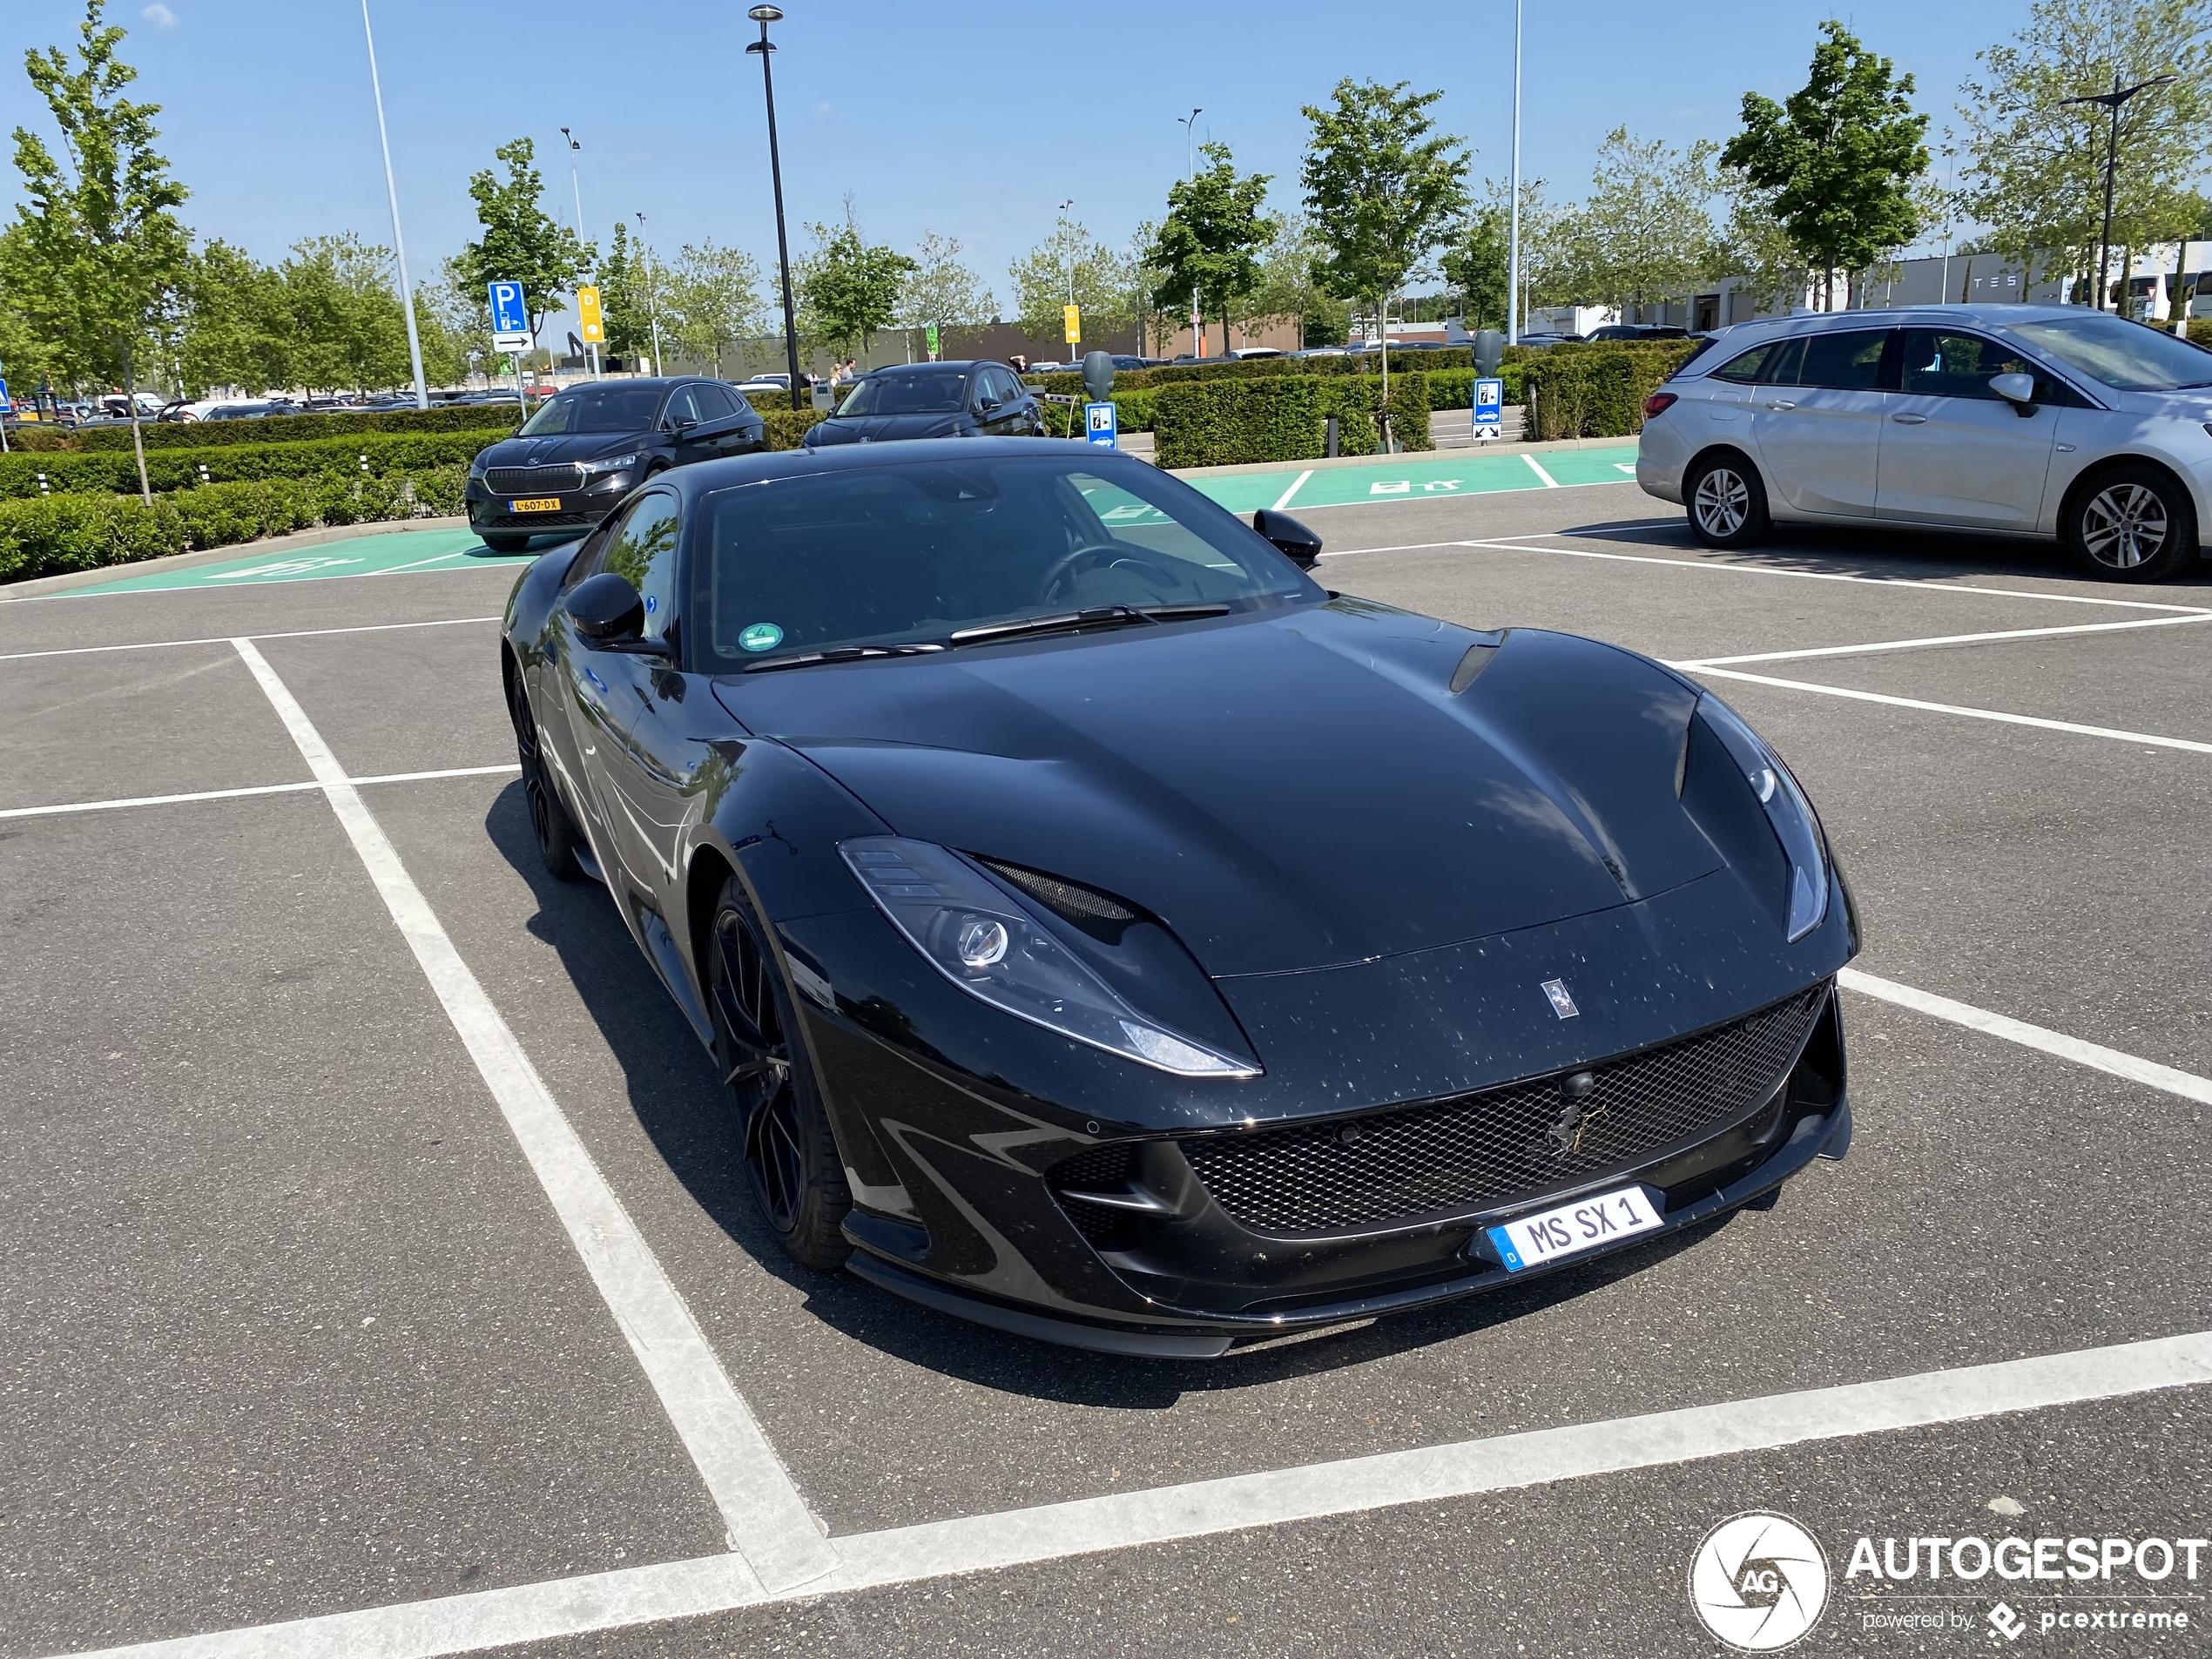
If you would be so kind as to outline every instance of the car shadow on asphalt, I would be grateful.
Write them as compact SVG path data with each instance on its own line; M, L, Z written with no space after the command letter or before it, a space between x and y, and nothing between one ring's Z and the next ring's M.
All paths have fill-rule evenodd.
M1479 1333L1530 1312L1590 1293L1696 1245L1730 1222L1730 1216L1536 1279L1397 1316L1246 1345L1215 1360L1152 1359L1073 1349L1009 1336L911 1303L845 1273L809 1271L791 1263L758 1214L739 1153L737 1131L711 1060L632 941L606 894L596 883L557 881L543 867L519 781L501 791L484 819L488 836L529 887L539 907L528 929L554 949L624 1076L629 1106L670 1170L707 1217L767 1271L806 1297L806 1311L846 1336L894 1358L994 1391L1063 1403L1125 1409L1169 1409L1185 1395L1266 1386L1367 1363Z
M1726 553L1700 547L1683 521L1598 521L1566 527L1557 536L1690 554L1737 564L1804 573L1933 581L2010 577L2047 581L2097 582L2055 543L1974 535L1791 524L1776 528L1770 540L1748 549ZM2172 594L2181 604L2196 603L2212 585L2212 561L2201 560L2179 576L2155 583L2099 583L2118 598L2134 595L2153 602Z

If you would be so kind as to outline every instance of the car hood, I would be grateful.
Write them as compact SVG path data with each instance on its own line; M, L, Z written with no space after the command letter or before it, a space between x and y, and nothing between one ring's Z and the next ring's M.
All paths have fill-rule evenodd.
M1166 921L1213 976L1279 974L1372 961L1612 909L1674 889L1721 867L1721 860L1678 805L1675 786L1696 691L1645 658L1574 637L1527 630L1490 635L1343 597L1285 611L718 680L717 695L746 727L804 752L900 833L1064 876L1130 899ZM1449 684L1472 647L1483 670L1458 696Z
M826 419L808 429L805 442L812 445L950 436L966 428L967 419L957 412Z
M479 455L482 466L516 467L567 463L636 450L650 442L651 434L641 431L624 434L594 433L509 438L489 447Z

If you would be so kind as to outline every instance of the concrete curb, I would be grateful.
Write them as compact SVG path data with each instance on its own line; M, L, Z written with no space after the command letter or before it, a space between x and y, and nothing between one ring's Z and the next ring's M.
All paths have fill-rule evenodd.
M0 602L102 585L131 577L188 569L236 558L307 548L369 536L468 528L465 516L375 522L346 526L329 526L244 543L45 577L0 586Z

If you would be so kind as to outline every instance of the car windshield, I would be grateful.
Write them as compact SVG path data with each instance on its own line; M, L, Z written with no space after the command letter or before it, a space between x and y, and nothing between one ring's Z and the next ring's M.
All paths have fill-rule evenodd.
M2006 331L2050 357L2107 387L2123 391L2157 391L2212 386L2212 354L2170 334L2114 317L2100 315L2010 324Z
M651 428L661 389L652 386L600 386L564 390L546 402L519 428L518 436L536 436L567 434L641 432Z
M917 373L879 372L860 381L834 412L840 416L877 415L961 412L967 406L969 375L961 372L932 371Z
M693 604L705 624L692 637L704 671L731 671L779 657L853 647L946 643L956 631L1096 608L1261 604L1321 599L1321 590L1231 515L1181 482L1128 459L1018 455L846 468L738 486L707 497Z

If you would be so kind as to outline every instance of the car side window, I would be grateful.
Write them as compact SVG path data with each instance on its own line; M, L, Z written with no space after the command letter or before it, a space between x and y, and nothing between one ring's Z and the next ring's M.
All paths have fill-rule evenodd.
M1764 385L1796 385L1805 347L1804 336L1798 336L1777 342L1774 353L1763 365L1758 378L1759 383Z
M680 422L696 422L702 419L694 394L694 388L687 385L678 388L671 395L662 417L663 425L671 428Z
M625 577L644 597L645 612L643 633L646 637L664 637L675 616L677 545L679 521L677 498L664 491L653 491L639 498L627 510L605 544L604 569Z
M1882 361L1890 333L1888 329L1824 332L1807 337L1797 383L1807 387L1859 390L1878 390Z
M1756 383L1759 379L1762 368L1768 359L1776 354L1781 342L1767 341L1743 353L1711 372L1710 378L1742 384Z
M1988 384L1996 374L2009 373L2037 374L2037 366L2009 347L1986 337L1962 333L1915 328L1907 332L1899 389L1907 395L1946 396L1997 401L1998 395Z
M701 411L702 418L707 420L720 420L737 415L739 412L737 403L730 392L724 387L702 383L690 388Z

